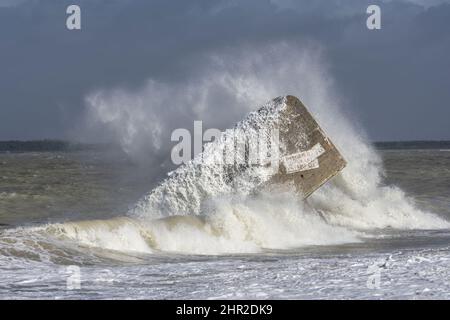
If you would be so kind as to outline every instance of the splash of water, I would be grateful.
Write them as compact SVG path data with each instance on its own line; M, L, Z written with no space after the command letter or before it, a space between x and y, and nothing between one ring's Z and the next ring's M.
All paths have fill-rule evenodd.
M171 146L162 142L173 129L200 118L214 127L230 127L233 122L258 105L276 96L291 94L299 96L348 162L343 172L312 195L306 205L291 193L249 195L247 190L264 177L264 172L252 172L251 177L242 177L240 193L231 193L219 178L209 175L209 179L197 180L191 167L187 166L182 170L191 180L172 180L171 185L163 184L141 200L127 218L104 221L73 222L45 227L49 233L74 240L85 245L125 251L154 252L159 250L185 253L214 254L241 252L257 252L266 248L282 249L314 244L323 245L361 241L361 233L380 228L415 229L449 228L450 224L437 216L416 208L413 199L408 198L397 186L383 186L381 159L366 140L365 135L340 110L341 100L337 94L319 48L303 50L301 46L283 43L270 46L213 55L206 59L204 69L197 72L192 78L172 84L150 80L143 89L133 92L119 90L95 92L88 97L89 116L112 131L129 154L137 158L144 157L150 166L160 167L162 155L169 157ZM167 216L167 211L182 214L195 212L196 216ZM147 149L149 140L152 152L143 156L141 150ZM175 190L170 196L157 190ZM215 166L210 166L211 174L217 173Z

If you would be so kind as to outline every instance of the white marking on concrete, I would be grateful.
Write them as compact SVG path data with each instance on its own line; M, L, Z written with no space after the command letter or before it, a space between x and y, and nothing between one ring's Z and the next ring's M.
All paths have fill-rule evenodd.
M303 171L319 168L318 157L324 153L325 153L325 150L320 143L315 144L310 150L300 152L283 157L283 164L288 174Z

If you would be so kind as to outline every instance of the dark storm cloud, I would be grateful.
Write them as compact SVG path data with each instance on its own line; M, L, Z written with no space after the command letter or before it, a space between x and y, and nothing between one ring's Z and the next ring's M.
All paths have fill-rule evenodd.
M373 139L450 139L450 89L450 4L442 3L427 8L411 2L394 1L383 3L372 1L382 6L382 30L370 31L365 28L366 10L369 1L351 0L343 2L323 0L293 1L284 0L270 1L253 0L243 1L194 0L190 1L120 1L116 0L88 1L36 1L0 2L0 139L26 139L50 137L64 137L70 128L79 121L84 111L84 96L97 88L119 87L132 89L140 87L149 78L177 82L195 72L202 63L202 53L241 45L264 44L281 40L298 41L315 40L324 46L333 76L342 94L348 100L348 110L357 114ZM68 31L65 26L66 7L74 2L82 8L82 31Z

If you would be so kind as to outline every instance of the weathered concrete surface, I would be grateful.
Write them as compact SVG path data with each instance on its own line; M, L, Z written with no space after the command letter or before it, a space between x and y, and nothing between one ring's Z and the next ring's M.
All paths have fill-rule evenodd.
M245 196L263 190L269 190L278 188L291 190L290 185L294 184L301 198L305 198L342 169L346 163L331 141L327 138L300 100L292 96L274 98L256 111L250 113L232 129L224 131L219 138L207 144L204 151L192 160L178 168L155 188L142 198L132 210L133 214L158 216L202 214L204 200L226 195L235 194Z
M318 124L300 100L293 96L287 96L286 99L287 108L280 113L279 120L279 136L280 142L285 148L281 154L281 160L278 173L273 176L268 183L269 188L278 185L286 185L286 183L293 183L301 195L306 198L345 167L346 162L339 152L330 140L324 133Z

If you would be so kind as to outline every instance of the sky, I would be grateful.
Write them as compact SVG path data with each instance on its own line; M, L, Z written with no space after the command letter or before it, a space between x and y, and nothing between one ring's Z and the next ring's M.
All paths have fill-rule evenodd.
M192 126L191 121L203 117L208 125L225 128L273 95L293 94L306 99L314 111L314 101L321 101L317 94L327 95L327 104L338 103L341 111L366 132L370 140L450 140L450 2L437 0L385 1L343 0L191 0L187 1L147 0L93 0L83 1L29 0L0 0L0 140L58 138L93 142L118 138L123 145L132 145L135 139L154 139L151 145L158 149L158 134L180 126ZM81 30L67 30L66 25L66 7L75 3L81 7ZM366 9L372 3L381 7L381 30L368 30L366 26Z

